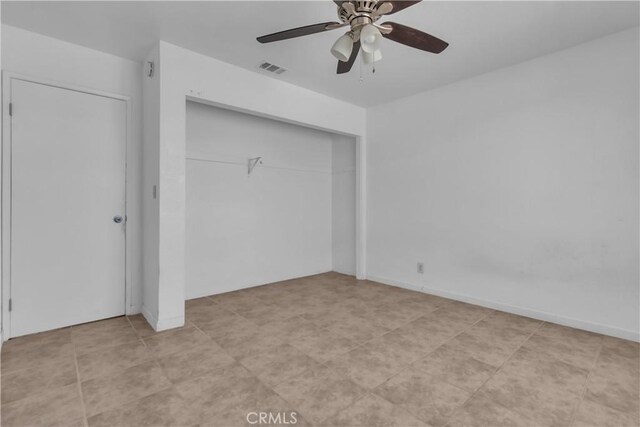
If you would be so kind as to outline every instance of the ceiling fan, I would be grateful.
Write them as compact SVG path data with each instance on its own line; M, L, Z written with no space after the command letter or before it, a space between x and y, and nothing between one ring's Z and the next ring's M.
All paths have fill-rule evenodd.
M331 52L338 60L337 74L342 74L350 71L360 50L362 50L364 62L370 64L380 60L382 56L380 49L381 41L383 37L414 48L437 54L443 51L449 45L445 41L416 29L393 22L376 23L384 15L389 15L400 11L420 2L422 0L356 0L346 1L334 0L338 7L338 15L340 22L327 22L300 27L263 36L256 38L261 43L268 43L322 32L344 27L350 27L349 31L339 38L332 47Z

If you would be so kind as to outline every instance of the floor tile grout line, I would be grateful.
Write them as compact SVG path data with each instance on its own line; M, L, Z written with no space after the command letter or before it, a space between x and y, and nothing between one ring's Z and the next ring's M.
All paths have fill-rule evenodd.
M385 400L384 397L378 395L375 391L377 388L411 368L415 363L428 357L440 348L453 340L460 335L464 333L495 312L496 311L490 308L490 311L467 327L438 345L433 349L420 357L407 364L398 372L388 377L378 385L368 391ZM442 380L443 382L467 393L469 391L460 387L445 380ZM417 415L412 413L416 418L420 419ZM465 401L460 407L464 406ZM412 412L407 410L410 414ZM394 405L392 402L388 402Z
M202 331L195 323L191 322L189 322L193 327L197 329L201 332L205 334L208 338L214 341L212 337ZM474 324L480 321L487 316L491 314L491 311L481 318L476 322ZM364 391L363 395L369 393L373 391L366 389L365 388L365 393ZM273 390L273 387L269 385L263 383L264 385ZM376 337L364 343L361 344L363 345L370 341L374 340L375 339L379 337ZM392 331L391 329L389 332L388 330L385 334ZM321 363L320 363L321 365L325 366L327 366ZM472 325L468 326L470 327L474 326ZM251 321L252 323L256 324L255 323ZM239 315L242 317L244 316ZM251 320L247 319L248 320L250 321ZM292 403L290 402L289 402L290 404ZM406 322L409 323L411 322Z
M146 342L142 336L140 335L138 331L133 324L130 319L129 316L126 316L127 320L132 328L136 334L139 340L146 349L149 350L149 348ZM153 354L152 357L154 357Z
M584 368L565 361L561 359L557 356L552 354L548 356L554 360L560 362L578 369L585 370L587 371L587 376L584 381L582 386L581 391L577 396L578 397L578 401L576 405L571 412L570 425L575 421L575 417L577 414L577 412L584 399L584 393L586 393L587 387L587 383L591 374L599 359L601 353L604 346L602 342L598 346L598 350L589 368ZM556 323L552 323L543 321L538 329L541 329L543 325L548 324L552 325L561 326ZM609 406L604 404L597 403L608 408L610 408ZM527 342L528 341L531 337L527 338ZM521 347L525 344L523 343Z
M322 426L326 425L324 423L334 416L343 411L354 405L366 396L373 393L372 392L372 391L367 389L363 387L365 391L357 396L347 405L343 408L339 409L333 413L322 419L317 425Z
M480 322L492 314L492 313L496 311L491 309L490 311L476 321L471 324L466 328L457 333L449 338L445 340L433 349L425 354L421 357L415 360L408 365L407 366L411 365L415 363L428 357L441 347L452 341L459 336L464 333L471 329ZM454 385L449 383L447 384Z
M137 329L135 328L128 315L125 315L125 317L131 328L137 333Z
M369 340L361 342L352 347L341 354L347 353L370 342L371 341L387 334L407 324L447 306L454 301L448 301L448 302L416 318L404 323L401 325ZM261 327L255 321L244 316L233 309L225 306L217 302L210 296L205 296L205 298L209 299L216 305L220 305L223 310L226 310L240 317L256 326L257 328ZM329 330L319 325L312 321L308 321L323 330ZM293 315L290 317L282 320L290 320L301 315ZM214 339L199 328L197 328L212 340ZM260 300L249 295L250 298L254 299L260 304ZM192 322L191 323L194 327L198 326L193 322ZM408 296L400 301L411 298ZM282 343L292 345L285 341L284 341Z
M148 397L166 390L173 386L173 382L168 378L159 362L157 358L152 357L152 359L143 362L139 364L132 367L136 367L150 362L155 364L158 367L169 384L167 387L149 394L145 393L117 406L110 407L94 414L91 416L95 416L113 410L117 410L138 402ZM122 370L126 372L126 369Z
M88 420L86 406L84 400L84 396L82 390L81 379L78 360L77 350L74 343L72 341L74 352L74 362L76 371L77 381L77 388L79 393L81 406L83 414L83 423L85 427L88 427Z
M574 424L580 408L584 402L586 393L588 388L588 383L591 376L594 370L597 365L601 353L603 348L603 343L600 343L596 356L589 370L582 386L581 390L577 404L573 410L570 421L569 426L573 426Z
M461 334L465 332L495 312L493 309L489 309L489 311L472 323L467 326L467 327L443 342L430 351L403 366L399 371L386 378L379 384L372 388L365 387L355 382L350 378L351 381L367 390L358 399L354 400L353 404L364 395L369 394L374 394L379 397L388 402L387 400L375 393L376 388L409 369L414 363L427 357L441 347ZM358 348L365 345L370 342L396 330L398 328L391 330L382 335L365 342L353 349ZM438 310L445 308L448 304L444 304L444 305L411 321L406 323L406 324L410 323ZM446 383L466 392L468 391L457 386L445 381ZM334 372L339 374L340 373L330 366L325 365ZM416 415L410 411L406 411L408 412L418 419L421 419ZM389 402L391 405L398 406L393 403Z
M486 384L488 382L501 370L504 366L523 346L537 331L541 329L546 322L542 321L518 346L488 378L470 395L468 399L464 402L455 410L453 412L447 421L444 427L449 427L449 423L455 413L465 406ZM528 419L528 417L510 408L505 407L498 402L492 402L506 409L511 412L513 412Z
M215 304L220 305L224 309L231 312L256 325L259 326L255 321L244 316L231 308L226 307L215 301L211 296L207 296L207 298L211 299ZM449 304L455 302L452 300L447 302L448 303L436 308L409 321L387 332L397 329L402 326L418 319L419 318L436 311L444 307ZM300 315L293 315L290 317L282 320L289 320L295 317L302 316ZM259 299L250 296L251 298L256 299L257 302L262 303ZM323 329L327 329L317 324L315 325ZM408 295L407 297L400 301L410 298ZM358 315L354 315L358 317L362 317ZM312 320L310 322L316 324ZM366 317L362 319L367 320ZM369 308L374 308L373 306Z
M239 360L229 353L226 348L221 345L212 337L208 334L202 330L193 322L191 322L191 323L195 329L196 329L206 336L209 340L216 344L220 349L223 352L230 357L230 358L234 360L234 363L240 363Z
M255 372L248 367L241 363L241 361L229 354L224 347L221 346L222 350L226 353L233 359L234 359L235 363L238 363L244 367L244 368L249 370L256 378L259 381L266 387L270 390L277 394L281 397L287 402L293 406L296 406L290 402L282 396L279 395L275 389L279 383L281 384L292 379L293 378L288 378L284 380L277 384L271 385L266 383L259 378ZM225 307L221 307L224 309L233 313L241 317L247 321L259 327L260 325L253 320L246 317L232 309ZM208 338L212 341L218 343L211 336L198 327L196 323L189 321L185 322L189 324L202 333ZM324 363L317 361L303 351L299 350L294 346L293 347L297 350L302 352L302 353L307 355L307 357L311 357L312 360L316 361L319 365L327 367L328 369L332 369ZM372 392L366 388L364 389L365 391L355 399L354 398L354 402L361 398L363 396ZM378 336L371 339L358 345L363 345L381 336ZM289 320L297 316L294 315L287 319L281 319L284 320ZM288 344L287 342L283 341L283 344ZM385 334L392 331L392 330L385 332ZM132 322L128 319L129 323ZM346 352L351 351L350 349ZM256 301L260 301L256 299ZM321 326L315 325L319 327ZM215 305L216 304L214 300ZM411 322L406 322L409 323Z
M272 385L266 384L255 374L252 369L246 366L240 361L234 358L235 362L241 364L244 368L253 373L260 382L279 396L285 401L294 407L297 406L296 405L276 391L277 386L291 380L292 378L288 378L276 384ZM287 341L281 340L283 345L284 344L290 345L298 351L310 358L320 366L324 367L334 372L326 363L326 361L322 362L314 358L307 353L299 349ZM257 324L254 320L246 317L236 311L232 308L226 307L224 305L214 301L214 303L221 306L221 308L239 316L259 328L261 325ZM292 315L288 318L279 320L286 321L300 316L305 313ZM313 321L309 321L309 323L313 324L317 327L324 330L325 329L318 325ZM303 374L311 370L311 367L303 372ZM364 395L369 391L365 389ZM259 302L261 301L254 297ZM352 350L350 348L347 352Z
M230 308L222 306L222 309L229 311L234 314L253 324L258 329L261 325L237 312ZM346 351L345 353L353 350L361 345L364 345L367 341L362 343L361 343ZM292 315L291 317L284 319L279 319L283 321L290 320L296 317L298 317L301 315ZM281 340L283 344L288 344L300 351L297 347L293 346L289 342ZM312 321L308 321L313 324L319 328L324 330L328 330L318 325ZM215 304L220 304L218 303L214 301ZM259 303L261 301L256 299ZM310 356L307 354L308 357L312 357ZM278 321L277 319L273 321ZM301 352L305 354L305 352ZM213 339L212 337L209 338ZM271 322L266 322L269 323ZM195 322L194 325L195 327Z
M294 407L297 406L284 396L279 393L275 388L280 385L295 378L301 377L304 374L312 370L314 368L309 368L300 374L288 379L282 381L277 384L271 386L264 384L268 387L275 393L288 403ZM323 425L322 423L334 415L343 410L349 407L363 396L371 392L365 387L360 387L365 391L354 398L351 403L343 408L338 410L322 419L317 425ZM330 370L333 373L337 373L329 367L320 362L317 362L322 366ZM248 367L248 369L253 373ZM359 386L358 384L354 383L355 384Z
M200 329L194 322L190 321L185 321L185 326L189 325L193 327L204 335L208 339L213 342L220 347L220 351L224 353L234 361L230 364L238 364L247 369L249 369L243 365L241 365L239 361L227 352L225 348L218 343L208 334ZM166 371L159 361L160 357L171 356L182 351L186 351L181 349L176 352L161 356L153 355L152 357L158 365L170 384L170 386L163 390L175 389L177 384L169 378ZM226 368L229 366L224 366L216 368L206 371L208 373L218 371ZM256 380L260 381L264 386L269 387L265 383L260 380L251 370L250 372L255 376ZM186 403L186 401L180 393L176 391L182 400ZM192 348L197 348L197 345ZM144 340L140 339L144 342ZM137 401L142 399L138 399Z
M191 324L213 342L217 344L225 354L227 354L234 362L239 365L246 369L254 375L256 379L262 383L266 387L275 392L272 387L261 380L255 372L248 367L243 364L239 358L235 357L229 353L227 349L218 343L215 339L205 332L200 329L193 321ZM223 367L218 369L224 369ZM235 314L240 315L236 313ZM244 319L247 320L249 319Z
M262 384L265 387L282 398L286 402L293 406L296 406L278 393L275 389L276 386L280 384L290 380L298 376L296 376L284 380L277 384L272 385L268 384L263 380L259 376L254 370L249 367L244 365L240 360L230 354L221 346L222 351L226 353L229 357L233 359L235 364L237 364L241 366L252 374L256 380ZM212 372L221 370L227 367L219 367L207 372ZM205 333L214 343L216 341L207 334ZM310 369L306 369L303 373L305 373ZM173 387L176 384L172 384ZM200 332L204 333L203 331Z
M432 310L422 315L395 328L364 342L360 343L352 348L339 355L345 354L368 343L397 329L400 327L426 315L427 314L434 312L449 304L443 304L443 305ZM327 361L323 362L318 361L309 355L292 345L287 342L283 341L284 344L290 345L307 356L318 363L322 366L324 366L333 372L337 373L334 369L326 364ZM235 314L239 316L258 327L261 327L257 323L252 320L245 317L234 310L233 309L222 306L222 308ZM256 375L256 378L260 381L267 387L274 392L280 396L275 389L278 385L283 383L291 379L291 378L284 380L279 383L272 386L264 383ZM366 391L352 402L353 404L363 396L369 393L372 393L372 391L365 387L362 388ZM251 372L255 374L251 369L247 367L235 358L234 359L238 363L239 363ZM292 315L291 317L281 320L289 320L300 315ZM323 330L327 328L323 328L311 320L310 323L314 324ZM293 406L296 406L290 402L282 396L283 399ZM220 305L218 302L213 301L215 304ZM198 326L193 323L193 324L196 328ZM259 302L261 300L255 299ZM479 322L482 318L478 320ZM209 338L213 339L212 337ZM346 406L349 407L350 405Z
M356 349L364 346L375 340L380 338L395 331L400 328L413 322L427 315L435 312L445 307L447 305L443 305L420 316L399 326L373 338L359 343L353 347L339 355L343 355ZM322 329L327 330L317 325L315 325ZM310 322L313 323L315 322Z

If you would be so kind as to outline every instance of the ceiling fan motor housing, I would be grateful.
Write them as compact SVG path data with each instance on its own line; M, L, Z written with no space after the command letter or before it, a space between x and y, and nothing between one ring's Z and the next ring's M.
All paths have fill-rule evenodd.
M338 15L340 20L344 23L348 23L351 28L350 32L354 41L360 40L360 31L365 25L372 24L380 18L380 14L377 13L377 6L382 3L377 0L368 0L366 1L351 1L343 2L338 8Z
M368 1L360 1L344 2L338 8L338 14L339 18L342 22L349 23L352 25L362 25L374 22L381 17L375 13L378 2L377 0L370 0Z

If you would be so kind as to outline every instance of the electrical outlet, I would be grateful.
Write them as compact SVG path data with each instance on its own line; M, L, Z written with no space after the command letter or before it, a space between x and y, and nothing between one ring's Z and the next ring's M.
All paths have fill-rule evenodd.
M418 262L417 265L417 273L422 274L424 274L424 263L422 262Z

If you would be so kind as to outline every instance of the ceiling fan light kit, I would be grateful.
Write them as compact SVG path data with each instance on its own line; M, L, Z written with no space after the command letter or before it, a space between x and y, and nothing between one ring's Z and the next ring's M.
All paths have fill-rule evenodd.
M380 50L377 50L371 53L365 52L363 48L363 53L362 58L364 63L369 65L374 63L377 62L382 59L382 54Z
M341 22L328 22L300 27L263 36L256 38L261 43L269 43L322 32L349 26L350 30L336 41L331 49L331 53L338 59L337 73L342 74L350 71L360 50L363 52L363 61L369 65L383 58L380 48L383 37L401 44L425 51L438 54L444 50L449 45L445 41L416 29L392 22L376 23L382 16L392 14L416 4L422 0L354 0L348 1L334 0L338 7L338 17Z
M338 38L331 49L333 56L340 61L347 62L353 50L354 43L353 38L353 33L349 32Z
M379 30L375 26L371 24L367 24L361 28L360 33L361 48L363 52L372 53L378 50L381 46L382 36Z

